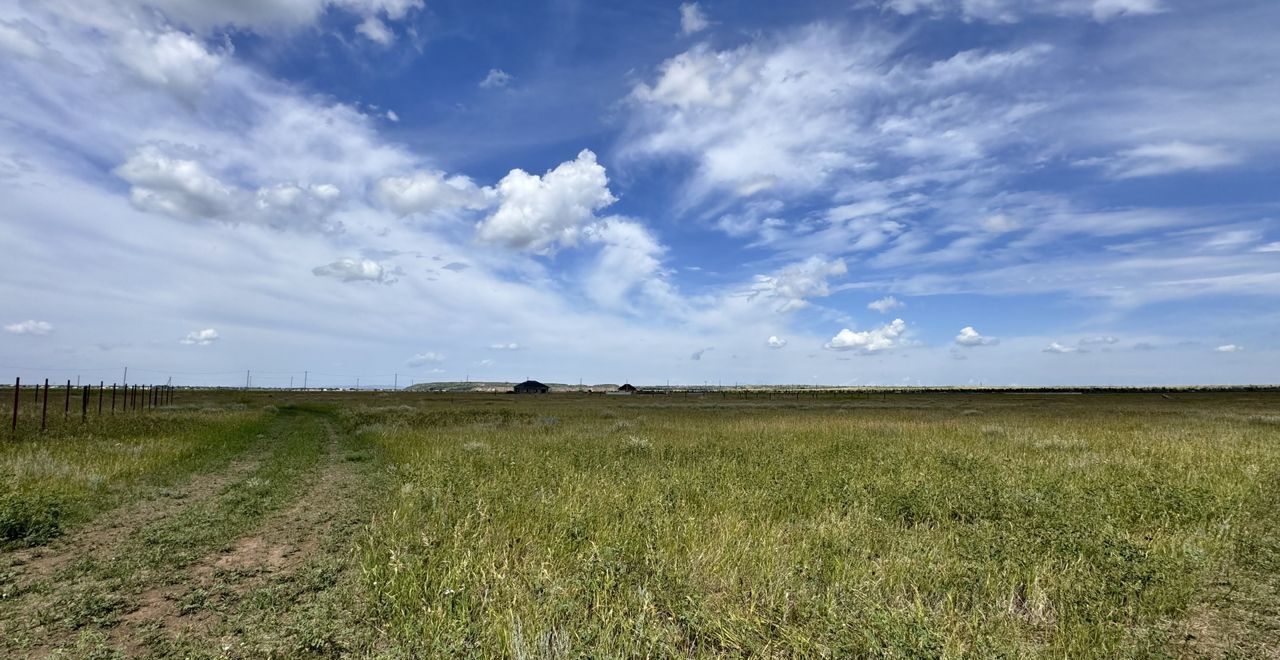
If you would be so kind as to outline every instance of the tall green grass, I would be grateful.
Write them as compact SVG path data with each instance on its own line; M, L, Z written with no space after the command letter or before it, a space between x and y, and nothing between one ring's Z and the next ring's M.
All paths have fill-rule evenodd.
M467 408L403 407L348 410L347 425L384 449L401 488L358 544L373 615L398 643L413 653L536 656L796 655L905 657L952 656L1147 656L1165 651L1174 625L1211 575L1237 559L1239 525L1280 474L1279 428L1253 405L1188 407L1125 399L1060 403L989 397L994 405L960 409L944 399L881 407L835 403L772 405L755 402L544 401L501 400Z
M66 526L80 522L147 487L161 485L193 473L214 469L245 449L267 421L261 410L251 411L242 406L206 406L93 417L83 425L78 417L63 419L60 409L47 430L39 433L38 418L21 429L19 436L0 441L0 548L44 543L60 534Z

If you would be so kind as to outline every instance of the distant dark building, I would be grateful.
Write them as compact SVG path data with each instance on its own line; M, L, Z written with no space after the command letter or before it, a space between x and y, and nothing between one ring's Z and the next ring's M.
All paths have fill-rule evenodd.
M550 387L537 381L532 380L528 380L514 386L513 392L519 394L544 394L549 393Z
M618 392L635 393L638 389L632 385L628 383L623 385L618 388Z

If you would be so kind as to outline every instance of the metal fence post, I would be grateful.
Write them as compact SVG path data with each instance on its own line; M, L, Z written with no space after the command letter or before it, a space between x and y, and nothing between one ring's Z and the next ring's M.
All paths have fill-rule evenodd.
M17 429L20 399L20 377L15 377L15 390L13 412L12 429L15 434Z

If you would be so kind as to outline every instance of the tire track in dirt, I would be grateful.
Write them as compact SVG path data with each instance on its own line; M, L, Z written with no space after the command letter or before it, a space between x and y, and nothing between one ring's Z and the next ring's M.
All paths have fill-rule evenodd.
M310 560L323 554L325 542L329 541L342 504L355 490L363 486L364 477L344 458L336 433L329 422L325 421L326 446L322 463L309 480L309 487L285 507L267 515L253 531L238 538L227 548L209 554L186 568L182 579L171 585L150 588L138 596L138 608L123 615L108 636L112 644L124 648L129 656L146 655L148 643L183 636L207 637L212 644L239 601L255 590L298 571ZM199 609L190 611L182 604L198 593L215 595ZM235 639L222 639L224 647Z
M211 474L197 474L183 483L162 489L104 512L82 527L75 529L44 546L17 550L6 554L0 570L16 574L16 595L26 592L33 584L51 577L60 570L86 558L109 556L133 533L198 503L214 497L255 470L265 453L261 445L255 445L244 455L232 461L222 470Z

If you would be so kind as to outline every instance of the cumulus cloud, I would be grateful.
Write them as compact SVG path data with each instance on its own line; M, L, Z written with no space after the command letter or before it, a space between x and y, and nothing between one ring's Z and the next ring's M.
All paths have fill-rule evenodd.
M328 223L328 217L336 208L341 196L341 190L332 184L310 184L305 186L291 183L282 183L260 188L254 193L252 212L241 215L244 219L257 221L270 226L280 228L292 226L298 227L310 225L323 230L334 230L341 226Z
M435 352L422 352L414 355L407 361L407 365L411 367L419 367L431 364L439 364L445 362L445 355Z
M508 350L512 351L519 350L520 347L519 344L513 342L511 343L500 343L492 344L488 347L493 350Z
M775 336L770 336L766 341L766 345L770 348L778 349L785 347L788 343L786 339Z
M699 3L682 3L679 8L680 13L681 33L685 35L693 34L701 31L707 28L710 24L704 12Z
M1110 177L1122 179L1157 176L1190 171L1204 171L1223 168L1242 162L1239 156L1219 146L1174 141L1165 143L1144 145L1123 151L1113 157L1083 160L1079 164L1101 166Z
M838 333L825 345L826 349L841 351L854 351L866 354L875 353L907 345L906 335L907 329L906 323L901 319L896 319L892 322L867 331L855 332L847 328L843 329Z
M207 170L195 150L177 145L150 144L140 148L113 172L131 185L130 201L141 210L187 220L210 219L230 223L246 222L259 223L278 228L309 226L325 230L335 229L327 221L339 202L341 192L335 185L282 183L262 187L251 192L227 183Z
M28 320L6 325L3 329L10 334L41 336L50 334L53 330L53 326L49 322L34 320Z
M1220 353L1231 353L1243 351L1245 347L1234 344L1224 344L1226 345L1221 345L1215 348L1214 351Z
M226 218L236 204L236 190L212 175L196 160L168 154L156 145L148 145L141 148L115 170L115 174L131 184L130 199L139 209L185 219L200 218Z
M336 261L312 269L313 274L317 276L334 278L344 282L359 282L363 281L387 284L395 282L394 272L379 262L368 259L343 258Z
M882 314L886 314L895 309L905 307L905 303L901 302L891 295L883 298L875 300L867 305L868 309L878 312Z
M971 347L992 345L997 344L999 340L995 338L987 337L982 335L971 326L966 326L960 330L954 341L956 345L964 347Z
M385 207L401 216L417 213L428 215L439 212L450 213L466 210L483 210L489 203L484 193L469 177L458 175L451 176L439 171L420 171L409 175L382 178L374 185L374 197Z
M770 275L756 275L751 288L750 298L762 297L776 301L775 310L779 312L788 312L808 307L807 299L827 296L830 292L829 279L847 274L847 266L841 258L831 259L816 255L801 262L789 265Z
M512 81L514 76L500 69L494 68L489 70L484 79L479 83L479 87L486 89L506 88Z
M173 30L157 33L133 30L123 39L117 50L117 57L127 70L144 83L166 91L184 100L192 101L203 93L219 69L230 50L230 46L226 46L224 51L210 51L197 39L189 34Z
M576 243L582 226L594 219L594 213L617 200L608 189L608 180L604 167L598 164L594 153L583 149L574 160L565 162L541 176L531 174L519 169L513 170L499 182L493 192L498 204L497 210L478 224L477 235L481 241L514 249L541 252L551 251L557 244L572 245Z
M1093 336L1081 338L1078 342L1081 346L1113 345L1119 343L1119 338L1114 336L1106 335L1104 336Z
M1079 348L1067 345L1054 341L1042 351L1046 353L1063 354L1075 353L1080 351Z
M400 122L400 117L396 112L392 110L386 110L385 116L389 121L394 122Z
M214 328L208 328L188 333L179 343L186 345L198 345L202 346L212 344L220 339L219 333Z

